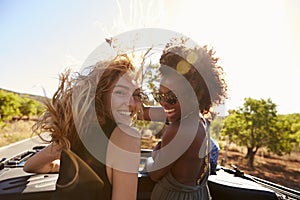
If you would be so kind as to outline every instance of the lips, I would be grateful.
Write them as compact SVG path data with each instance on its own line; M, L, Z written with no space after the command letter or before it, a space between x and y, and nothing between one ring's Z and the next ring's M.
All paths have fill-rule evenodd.
M118 111L120 115L125 116L132 116L132 112L126 111Z
M174 107L173 109L164 109L165 113L171 113L175 111Z
M174 108L172 109L164 109L164 110L166 114L170 121L172 119L169 119L176 115L176 109Z

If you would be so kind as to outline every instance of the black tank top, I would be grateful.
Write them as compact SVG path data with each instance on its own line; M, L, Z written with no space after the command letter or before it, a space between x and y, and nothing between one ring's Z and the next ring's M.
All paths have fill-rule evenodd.
M76 147L77 148L70 149L75 153L93 169L96 174L101 178L104 183L104 187L103 188L105 196L101 199L106 200L110 200L112 195L112 186L108 178L105 162L106 158L107 146L108 144L105 138L103 140L98 142L97 140L101 140L98 138L99 134L106 137L108 141L109 140L114 129L115 129L116 125L113 121L108 120L107 119L106 124L107 125L101 126L102 131L99 132L99 127L95 128L90 128L88 136L91 139L87 139L88 143L80 141ZM92 145L93 150L94 154L96 152L97 155L93 154L88 150Z

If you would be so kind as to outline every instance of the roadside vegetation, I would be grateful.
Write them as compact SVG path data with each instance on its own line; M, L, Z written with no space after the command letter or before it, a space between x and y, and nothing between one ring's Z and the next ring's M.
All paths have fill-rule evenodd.
M5 126L0 129L0 147L2 147L21 140L29 138L33 136L32 131L32 127L35 121L31 120L20 120L16 121L6 122Z
M0 90L0 147L28 138L32 136L32 126L35 120L40 114L44 112L44 108L41 102L44 98L39 96L37 96L17 93L1 89Z
M26 120L30 120L31 117L35 117L39 115L44 112L44 107L42 103L41 102L44 98L42 97L31 95L17 93L1 89L0 90L0 128L2 128L6 126L9 122L15 121L23 119Z

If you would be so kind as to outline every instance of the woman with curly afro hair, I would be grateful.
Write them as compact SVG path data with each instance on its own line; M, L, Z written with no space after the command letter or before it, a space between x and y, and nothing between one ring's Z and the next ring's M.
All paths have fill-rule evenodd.
M192 47L187 47L186 43L176 44L170 42L166 47L160 59L160 69L161 77L159 91L153 94L156 101L160 103L164 110L169 124L162 136L162 140L155 148L153 152L153 162L147 166L151 179L157 182L153 190L151 200L166 200L170 199L175 200L180 199L193 200L209 199L210 197L207 185L207 181L209 173L209 149L210 144L209 127L209 119L213 114L211 108L223 102L226 97L227 85L224 79L224 72L222 67L217 64L218 59L214 55L214 51L206 46L200 47L196 45Z

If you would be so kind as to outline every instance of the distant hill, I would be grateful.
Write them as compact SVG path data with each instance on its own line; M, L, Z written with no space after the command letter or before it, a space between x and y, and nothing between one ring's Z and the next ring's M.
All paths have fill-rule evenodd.
M5 89L1 88L0 89L0 90L4 90L2 91L13 93L19 95L21 97L25 97L33 99L41 102L46 98L50 99L48 97L36 95L24 93L21 93Z

